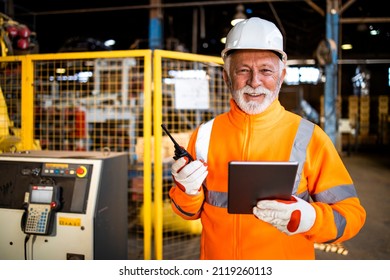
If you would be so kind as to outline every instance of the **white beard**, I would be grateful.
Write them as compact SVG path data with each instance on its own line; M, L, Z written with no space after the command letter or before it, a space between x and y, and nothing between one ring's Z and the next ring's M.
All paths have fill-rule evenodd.
M278 96L278 88L273 92L261 86L254 89L248 85L247 85L242 88L238 90L233 90L232 93L233 98L241 110L250 115L258 114L264 112L272 103ZM244 97L245 93L256 95L260 95L261 94L265 95L264 99L261 103L254 101L246 101Z

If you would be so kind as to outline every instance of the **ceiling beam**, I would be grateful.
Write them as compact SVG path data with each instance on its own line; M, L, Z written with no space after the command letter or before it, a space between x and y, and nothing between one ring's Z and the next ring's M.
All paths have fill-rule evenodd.
M366 18L363 17L359 18L342 18L340 19L340 23L344 24L363 23L385 23L390 22L390 17L384 17L370 18Z
M111 7L97 8L79 9L63 10L59 10L39 12L29 12L26 14L38 16L45 15L63 14L86 13L99 12L116 11L144 9L167 8L173 8L194 7L219 5L238 4L258 3L281 2L302 2L307 0L220 0L218 1L196 1L192 2L170 3L153 4L145 5L135 5L125 6Z

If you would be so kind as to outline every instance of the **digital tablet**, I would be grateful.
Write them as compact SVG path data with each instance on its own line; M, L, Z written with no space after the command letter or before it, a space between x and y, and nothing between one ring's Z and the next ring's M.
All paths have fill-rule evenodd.
M297 171L298 167L298 162L252 161L230 161L228 168L228 213L237 214L252 214L252 210L258 201L264 199L282 199L289 200L291 197Z

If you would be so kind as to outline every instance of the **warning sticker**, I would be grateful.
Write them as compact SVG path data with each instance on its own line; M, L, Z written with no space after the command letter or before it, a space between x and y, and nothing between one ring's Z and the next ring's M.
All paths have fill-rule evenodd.
M59 225L64 226L81 226L81 219L79 218L71 218L59 217Z

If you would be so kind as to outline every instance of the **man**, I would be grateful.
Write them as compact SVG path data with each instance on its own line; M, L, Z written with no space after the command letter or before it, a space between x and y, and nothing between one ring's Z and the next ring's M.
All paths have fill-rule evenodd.
M184 219L202 219L201 251L201 259L315 259L314 242L342 242L355 236L360 230L365 222L366 214L357 196L353 183L332 142L320 127L284 109L277 98L285 76L287 55L283 50L283 38L277 27L271 22L258 18L250 18L234 26L227 36L226 48L222 52L224 63L224 79L232 94L230 111L220 115L196 129L189 142L188 151L194 157L194 162L183 156L172 164L172 174L175 184L169 192L173 210ZM253 208L253 214L229 214L227 209L228 161L299 161L296 184L290 201L272 200L261 200Z

